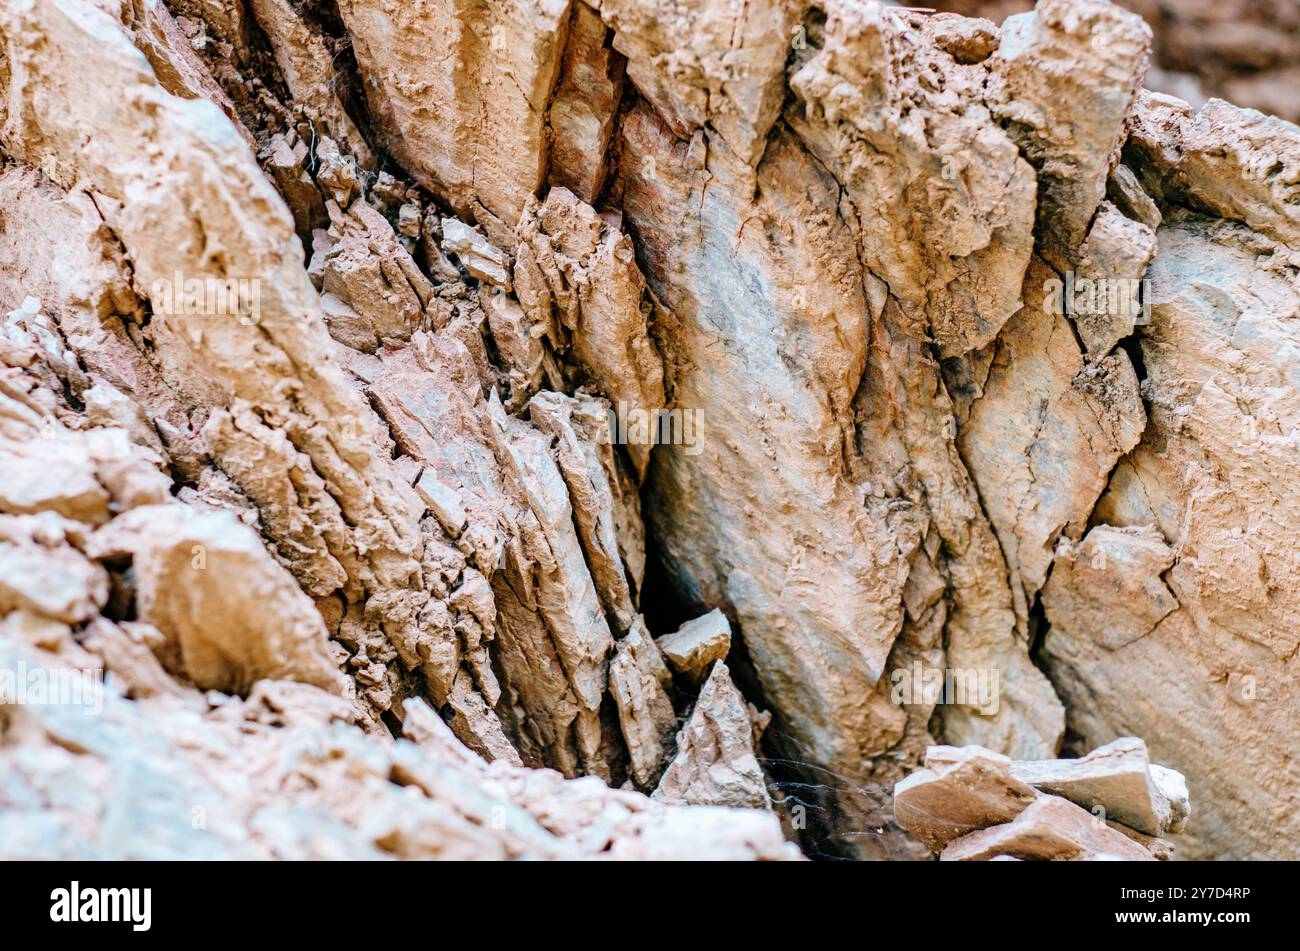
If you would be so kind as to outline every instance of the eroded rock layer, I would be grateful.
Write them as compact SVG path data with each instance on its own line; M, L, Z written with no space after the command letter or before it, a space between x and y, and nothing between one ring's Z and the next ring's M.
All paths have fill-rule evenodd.
M1002 24L860 0L484 0L475 3L13 0L0 9L0 669L0 850L21 857L797 857L800 852L882 858L1138 858L1189 856L1296 857L1295 675L1300 472L1294 463L1300 375L1290 327L1300 315L1300 129L1215 99L1201 108L1143 90L1153 34L1139 16L1105 0L1048 0ZM85 682L94 689L73 699L45 688ZM121 777L151 786L123 801Z

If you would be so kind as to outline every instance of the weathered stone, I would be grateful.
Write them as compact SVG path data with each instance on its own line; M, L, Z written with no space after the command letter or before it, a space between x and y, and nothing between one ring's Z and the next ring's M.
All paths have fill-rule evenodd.
M645 790L656 786L673 752L673 739L678 723L668 692L671 687L671 678L656 645L639 620L617 644L610 668L610 689L616 703L623 735L629 751L633 780Z
M1148 264L1156 249L1155 235L1152 229L1119 213L1109 202L1102 202L1080 251L1077 271L1067 295L1074 298L1067 303L1067 311L1073 319L1090 359L1105 355L1122 339L1131 335L1137 322L1142 318L1141 282Z
M511 290L511 280L507 269L508 261L506 255L470 227L456 219L443 218L442 223L442 247L445 252L454 254L472 276L507 290Z
M730 623L719 609L685 623L676 631L661 637L656 641L667 663L677 672L696 682L704 682L712 662L724 660L730 647L731 635Z
M756 163L781 106L784 68L789 52L798 41L799 5L788 0L764 0L755 4L710 3L705 0L688 0L665 9L655 0L602 0L599 6L602 18L614 30L613 47L627 57L627 77L679 136L686 138L706 124L716 129L730 150L747 162Z
M588 204L596 203L608 174L607 154L615 125L615 114L623 91L624 61L608 44L608 30L597 11L581 0L574 3L559 79L547 113L552 142L547 173L550 186L566 188Z
M1183 831L1190 809L1182 776L1174 771L1150 766L1145 742L1128 736L1107 744L1079 758L1041 761L1019 761L1012 764L1012 775L1018 780L1043 791L1062 796L1091 811L1101 807L1105 816L1151 837Z
M1197 819L1178 840L1185 857L1290 856L1294 825L1290 804L1297 766L1284 750L1295 744L1291 718L1282 713L1294 702L1296 687L1288 660L1296 647L1292 619L1299 610L1290 579L1300 568L1292 538L1300 507L1291 489L1298 477L1292 445L1298 409L1290 378L1297 282L1284 261L1295 252L1244 226L1172 208L1158 232L1159 250L1150 267L1151 323L1140 330L1151 422L1142 442L1118 468L1095 516L1123 530L1094 528L1080 552L1066 550L1053 574L1054 594L1044 598L1051 627L1045 639L1045 656L1070 710L1071 726L1090 745L1137 731L1147 738L1155 758L1184 774L1197 797ZM1247 194L1257 181L1216 162L1222 194ZM1252 205L1251 220L1281 234L1270 205ZM1300 155L1300 134L1293 133L1291 149Z
M546 167L546 109L560 72L560 62L568 31L569 0L500 0L464 7L414 7L401 0L342 0L338 8L351 37L373 116L391 154L427 187L452 205L457 213L482 225L493 243L501 244L518 221L527 199L542 183ZM429 57L430 48L443 49L444 55Z
M157 627L169 639L164 655L175 654L178 667L174 672L188 677L201 688L246 694L256 680L270 677L297 680L339 693L349 686L326 651L327 633L319 614L286 571L270 557L254 532L228 513L205 513L180 504L136 508L98 531L90 543L90 551L99 558L131 557L140 619Z
M61 676L106 669L101 717L18 704L1 709L0 843L16 857L786 857L760 763L772 762L787 831L821 854L922 859L932 847L995 858L1112 858L1128 847L1167 857L1173 845L1138 830L1179 826L1189 785L1199 804L1177 845L1189 857L1292 857L1297 834L1294 698L1300 582L1295 318L1300 302L1295 128L1252 112L1139 92L1151 36L1134 16L1103 0L1050 0L1004 24L861 1L487 0L466 6L281 0L11 0L0 11L0 634ZM1208 88L1247 88L1289 45L1298 24L1283 10L1267 37L1254 10L1233 26L1195 0L1177 23L1155 0L1124 0L1164 24L1161 65L1188 74L1188 49L1227 51L1236 65L1197 67ZM1056 762L1068 718L1071 751L1141 734L1169 769L1103 750ZM1085 829L1062 797L1015 782L1021 768L1099 812ZM747 705L727 676L730 651L765 706ZM665 795L760 808L663 806L624 787ZM656 644L657 618L713 614ZM668 769L676 702L688 718ZM1190 77L1165 72L1147 83L1167 91Z
M1065 799L1050 795L1038 798L1010 822L974 832L952 841L942 852L940 861L981 861L1006 856L1027 860L1082 860L1115 859L1130 861L1154 861L1153 855L1126 836L1111 829L1101 820Z
M1042 600L1050 624L1070 631L1088 631L1099 647L1116 651L1150 633L1161 621L1179 606L1162 576L1174 564L1175 554L1153 526L1121 528L1098 524L1078 545L1060 545Z
M718 661L700 693L690 718L678 736L676 754L651 797L661 802L771 810L771 803L764 775L755 754L753 733L745 702L731 680L726 664Z
M1014 776L1010 758L979 747L931 747L926 756L926 768L913 773L894 787L894 816L901 826L935 852L941 852L949 842L968 833L1012 820L1036 799L1034 790Z
M1139 441L1146 420L1137 378L1126 352L1116 352L1089 363L1079 345L1070 319L1059 308L1060 281L1046 265L1037 260L1026 274L1024 308L1008 322L995 344L987 377L959 434L959 444L1015 578L1012 587L1018 620L1023 628L1029 605L1045 581L1059 536L1079 538L1116 462Z
M1009 18L1002 26L998 53L992 58L990 106L1039 172L1038 192L1039 252L1056 270L1071 268L1105 191L1107 179L1117 161L1126 131L1125 121L1144 78L1152 38L1150 29L1139 17L1106 0L1041 0L1034 11Z

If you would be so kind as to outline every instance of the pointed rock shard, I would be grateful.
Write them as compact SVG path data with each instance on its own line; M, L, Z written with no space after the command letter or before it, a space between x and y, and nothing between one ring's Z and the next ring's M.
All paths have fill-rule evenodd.
M959 747L939 746L930 748L926 757L926 768L912 774L894 787L894 815L899 824L933 851L939 852L951 841L972 832L1012 820L1034 801L1037 795L1032 788L1012 775L1010 758L977 746Z
M452 733L464 744L489 762L503 761L514 766L522 766L522 761L518 752L506 736L500 722L479 692L475 690L467 675L462 672L456 679L448 696L448 703L454 712L450 727Z
M971 833L951 842L941 853L941 861L984 861L1003 856L1028 860L1082 860L1115 859L1134 861L1154 861L1153 855L1128 837L1106 826L1100 819L1063 798L1043 795L1026 808L1012 821Z
M726 664L720 661L715 666L698 699L690 719L678 736L678 751L651 798L670 804L712 805L759 809L771 809L765 778L755 753L752 727L744 699L731 681Z
M685 623L677 631L658 638L657 644L665 659L673 670L688 677L694 682L702 682L708 673L709 665L726 657L730 646L731 630L727 617L719 608Z
M619 526L620 514L633 519L633 514L619 512L624 505L614 469L617 465L609 446L601 441L607 418L608 403L581 393L575 398L544 390L529 402L529 413L532 424L555 439L551 450L568 489L576 527L597 593L611 623L621 635L637 622L633 592L620 550Z
M455 489L440 480L432 466L424 469L415 484L416 491L451 539L459 538L469 521L458 494Z
M615 117L623 89L624 59L605 43L608 30L595 9L583 2L574 3L560 77L548 114L552 139L547 173L549 185L569 188L585 202L595 203L601 192L607 171L606 155L615 124Z
M667 691L671 684L671 678L655 643L646 630L643 620L639 616L625 637L617 643L610 669L610 689L614 697L623 734L631 759L632 776L637 785L646 790L654 787L671 755L677 718Z
M1189 811L1185 782L1181 774L1163 767L1150 765L1146 744L1139 738L1125 737L1103 746L1080 758L1037 761L1019 761L1012 764L1012 776L1042 791L1064 797L1088 810L1105 809L1104 817L1119 822L1147 835L1156 836L1183 830ZM1152 773L1158 769L1159 779Z
M1112 171L1107 183L1107 199L1115 205L1126 216L1145 225L1153 231L1159 227L1162 221L1162 214L1152 197L1146 192L1134 173L1127 165L1119 164Z
M667 406L663 361L649 330L657 305L638 266L632 239L615 221L601 216L566 188L555 187L540 205L531 202L517 230L521 242L516 273L520 298L536 327L544 329L558 350L568 350L586 379L609 399L613 411L605 442L623 443L640 479L643 475L661 422L657 413ZM637 437L628 422L628 416L652 416L652 432ZM680 417L676 437L688 435L682 432Z

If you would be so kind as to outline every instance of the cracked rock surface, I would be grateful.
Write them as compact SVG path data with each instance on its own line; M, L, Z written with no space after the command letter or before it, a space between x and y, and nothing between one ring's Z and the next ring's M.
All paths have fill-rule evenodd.
M0 9L0 856L30 858L718 858L1035 859L1300 858L1296 653L1300 643L1300 128L1220 99L1192 104L1154 89L1200 47L1153 4L1044 0L984 20L863 0L486 0L470 4L359 0L8 0ZM1246 62L1254 11L1221 39L1217 89L1255 91L1297 29L1281 17L1273 44Z

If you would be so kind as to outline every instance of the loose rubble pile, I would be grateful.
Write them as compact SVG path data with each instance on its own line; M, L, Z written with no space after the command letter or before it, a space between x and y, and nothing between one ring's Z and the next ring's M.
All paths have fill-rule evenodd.
M1294 857L1300 831L1296 661L1300 611L1300 128L1214 99L1201 108L1142 88L1154 40L1141 18L1106 0L1049 0L1003 24L858 0L489 0L469 6L381 0L8 0L0 15L0 679L0 818L4 856L579 857L887 858L1165 856L1175 834L1183 857ZM992 695L900 693L900 673L972 674ZM1181 832L1186 798L1130 735L1187 778L1198 818ZM107 673L85 700L56 694L82 671Z
M1166 860L1173 857L1175 847L1161 836L1182 831L1191 812L1184 777L1178 772L1149 762L1146 744L1135 738L1121 738L1077 759L1017 761L978 746L961 747L935 746L926 751L925 766L894 787L894 814L900 824L945 861L990 860L1000 858L1033 860Z

